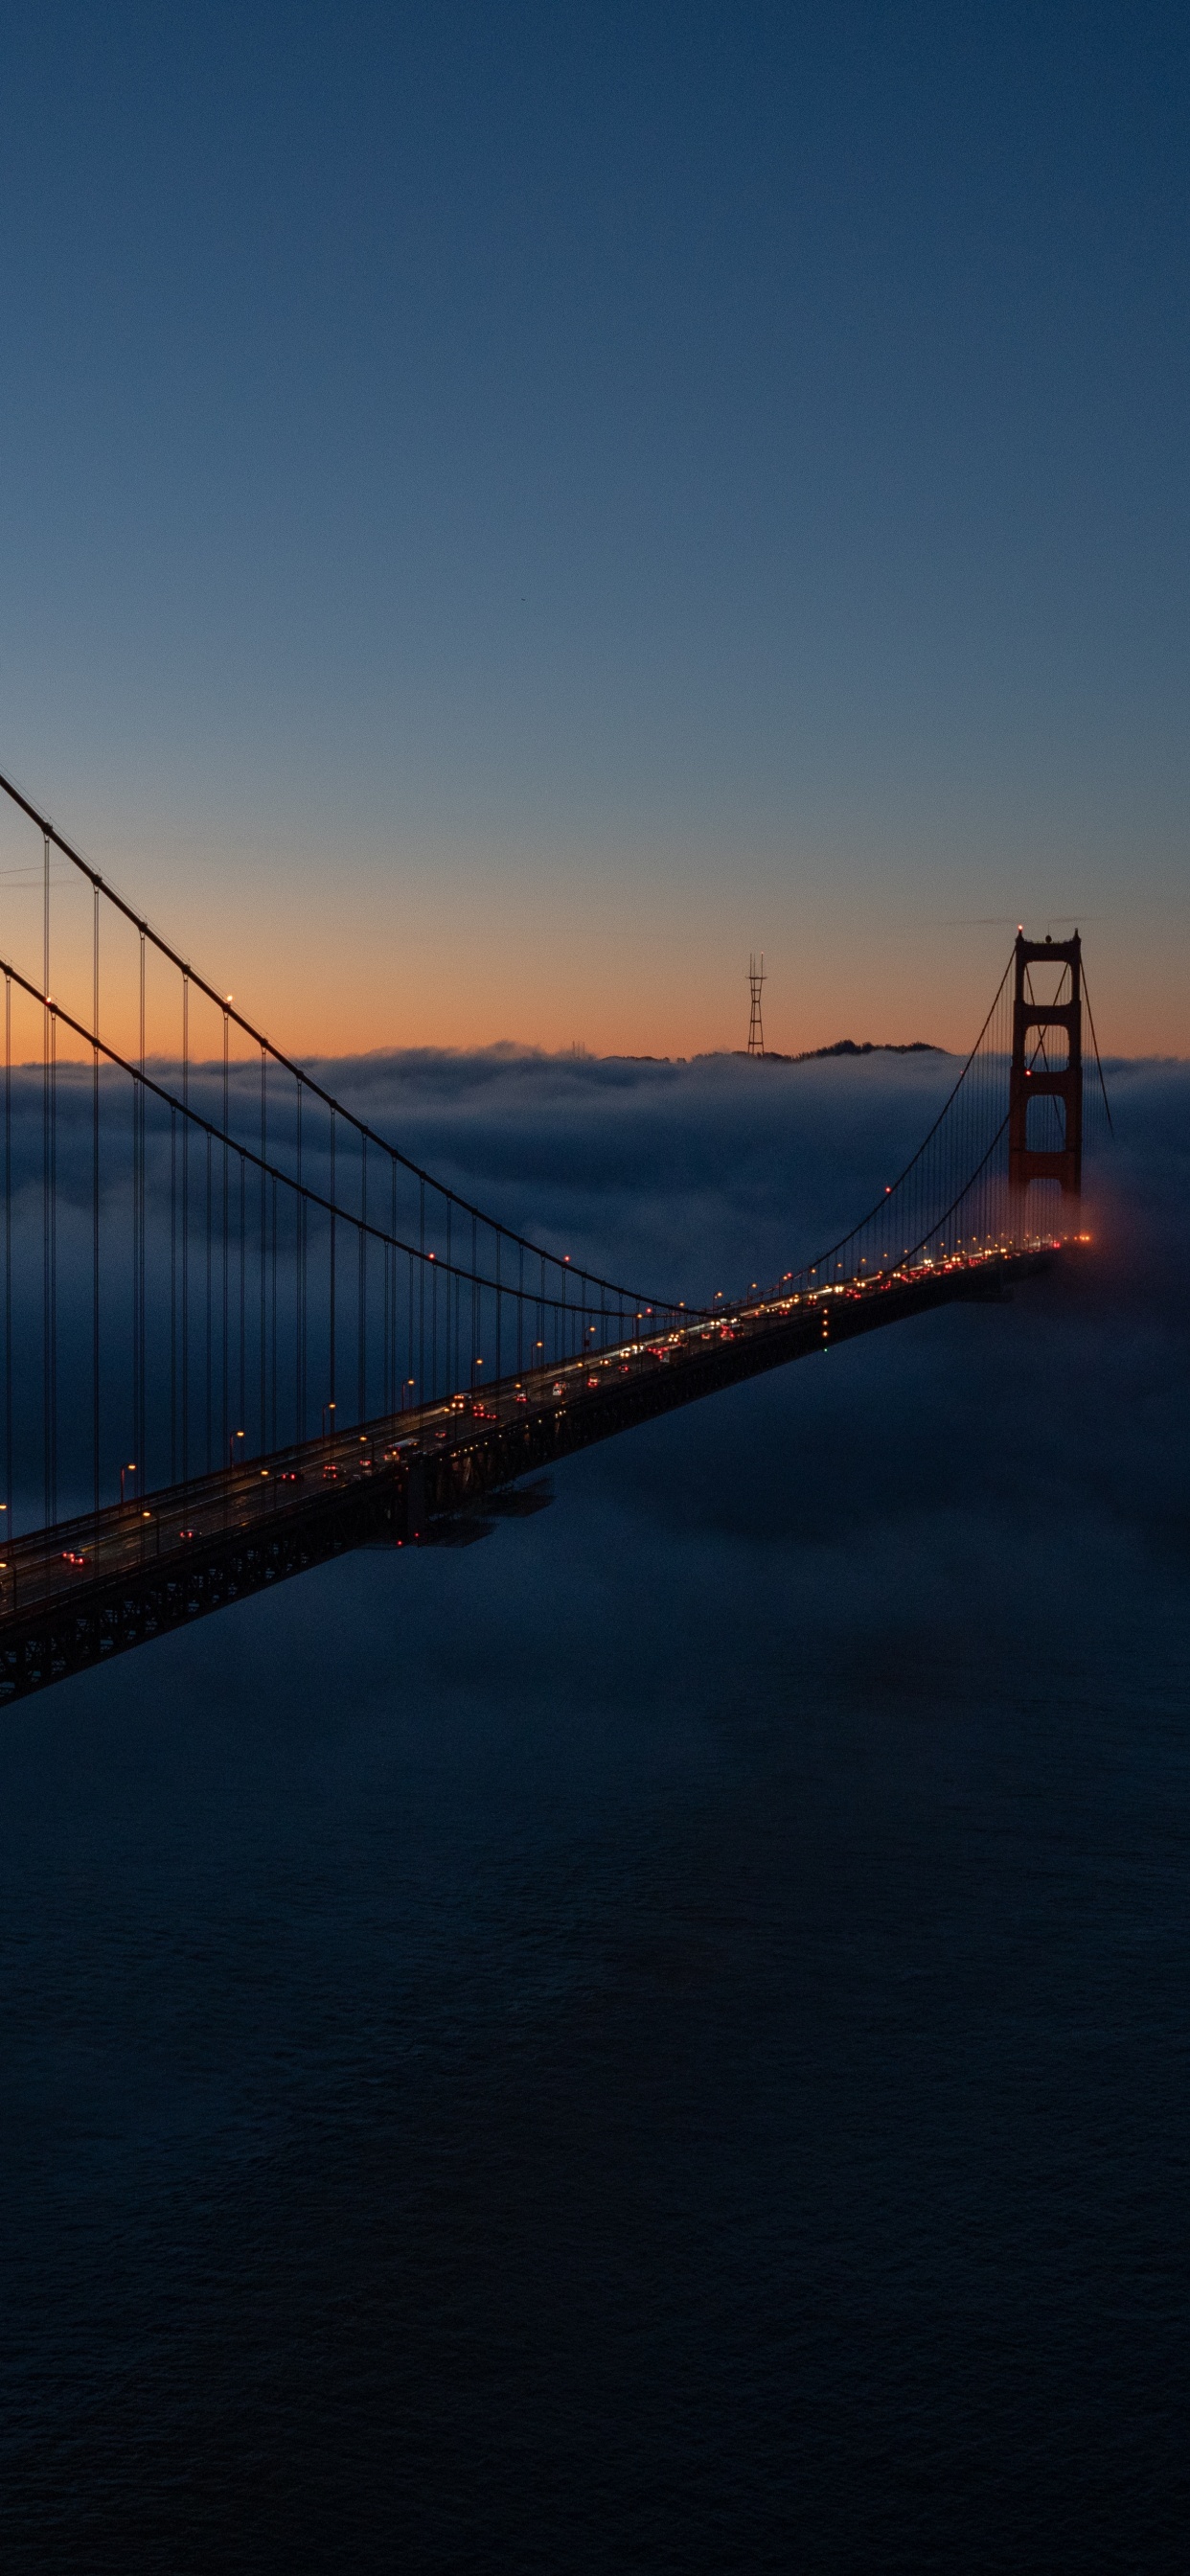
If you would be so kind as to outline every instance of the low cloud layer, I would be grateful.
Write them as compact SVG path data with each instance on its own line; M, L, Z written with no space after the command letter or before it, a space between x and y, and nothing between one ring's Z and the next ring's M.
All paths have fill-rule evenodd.
M392 2461L394 2527L417 2527L427 2445L515 2466L459 2545L468 2564L499 2530L518 2565L544 2544L524 2447L562 2467L544 2527L550 2562L596 2568L603 2543L567 2517L577 2456L590 2491L644 2492L664 2457L676 2564L706 2554L700 2483L709 2446L731 2506L728 2557L772 2499L763 2564L951 2566L974 2528L995 2533L995 2564L1028 2564L1039 2521L1021 2455L1063 2428L1061 2509L1083 2562L1167 2561L1159 2501L1182 2449L1176 2241L1184 2202L1185 1681L1190 1651L1190 1349L1186 1328L1190 1068L1117 1068L1117 1144L1092 1175L1102 1243L1002 1305L943 1311L810 1359L615 1440L558 1470L555 1509L465 1552L361 1552L13 1709L2 1729L9 2142L10 2420L30 2526L82 2525L79 2564L118 2568L156 2493L167 2557L188 2479L249 2534L260 2423L324 2422L329 2353L356 2469L340 2489L303 2455L286 2478L297 2518L321 2499L333 2553L375 2458ZM628 1253L675 1285L733 1282L848 1214L919 1131L930 1081L920 1068L632 1068L438 1059L334 1068L378 1122L516 1219L569 1230L592 1258ZM888 2461L911 2457L926 2425L936 2453L917 2522L889 2530ZM681 2372L715 2354L714 2405ZM212 2340L232 2282L235 2332Z
M1063 1547L1075 1498L1087 1532L1126 1531L1163 1554L1185 1526L1184 1438L1173 1433L1187 1394L1184 1284L1190 1221L1190 1066L1133 1062L1108 1069L1116 1136L1089 1159L1086 1216L1097 1242L1085 1265L1021 1296L1015 1309L936 1318L833 1361L828 1379L799 1370L627 1445L591 1474L648 1494L656 1519L753 1535L761 1573L779 1536L837 1553L876 1524L890 1532L887 1584L895 1593L913 1549L912 1515L945 1520L952 1539L986 1508L1007 1544L1040 1513L1049 1545ZM325 1083L429 1170L552 1248L653 1289L694 1300L744 1289L805 1257L857 1215L906 1159L955 1078L954 1060L881 1058L787 1066L715 1059L685 1065L553 1058L496 1050L473 1056L420 1054L344 1060L317 1068ZM73 1283L84 1294L90 1138L87 1088L62 1078L59 1169L76 1211L60 1228L60 1299L68 1317ZM37 1081L19 1100L16 1134L32 1265L36 1269L41 1137ZM748 1422L746 1466L714 1460L727 1420ZM652 1491L648 1461L657 1445L688 1459L675 1487L668 1467ZM943 1561L923 1544L921 1565ZM862 1583L877 1580L869 1552Z
M869 1207L907 1161L954 1084L959 1060L935 1056L783 1064L723 1058L667 1063L543 1056L501 1048L475 1054L422 1052L327 1061L312 1068L321 1082L414 1161L515 1229L596 1269L693 1301L721 1289L732 1295L810 1258ZM1091 1157L1087 1199L1098 1224L1126 1203L1129 1225L1161 1214L1167 1164L1178 1166L1190 1069L1178 1064L1129 1063L1109 1068L1117 1141ZM59 1075L58 1173L63 1197L90 1211L90 1079L69 1067ZM19 1078L14 1092L14 1166L18 1188L39 1192L42 1146L40 1075L32 1070ZM232 1127L251 1143L259 1139L258 1075L245 1068L236 1077ZM305 1136L305 1174L318 1186L330 1185L326 1138L311 1119ZM217 1075L199 1070L191 1075L191 1098L218 1119L222 1097ZM287 1134L286 1086L276 1083L270 1135ZM109 1090L114 1122L122 1116L127 1086ZM161 1180L167 1146L150 1142Z

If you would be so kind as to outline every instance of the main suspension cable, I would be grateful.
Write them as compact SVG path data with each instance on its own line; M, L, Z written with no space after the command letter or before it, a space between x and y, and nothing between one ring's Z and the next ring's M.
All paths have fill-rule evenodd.
M394 1157L411 1176L435 1189L441 1197L514 1243L540 1254L542 1248L442 1183L342 1103L218 992L72 845L9 778L0 773L0 789L44 835L47 854L50 843L137 931L143 945L147 941L170 965L234 1023L241 1033L337 1116L344 1118L360 1138ZM678 1312L682 1300L651 1298L587 1271L591 1283L632 1299L638 1304ZM543 1256L561 1269L565 1266L557 1254ZM699 1310L685 1306L684 1311L692 1315Z

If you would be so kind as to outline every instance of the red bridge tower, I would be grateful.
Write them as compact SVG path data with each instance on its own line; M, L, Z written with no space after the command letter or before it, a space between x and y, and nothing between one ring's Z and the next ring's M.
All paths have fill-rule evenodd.
M1033 1179L1057 1178L1064 1197L1078 1197L1081 1190L1082 1132L1082 1002L1081 941L1077 931L1068 942L1028 941L1020 931L1015 942L1015 985L1009 1103L1009 1184L1023 1191ZM1062 1102L1063 1142L1045 1150L1029 1143L1029 1103L1040 1097ZM1028 968L1034 961L1065 969L1059 980L1056 999L1038 1002L1032 996ZM1057 1064L1044 1034L1051 1029L1066 1032L1066 1062ZM1033 1031L1041 1033L1040 1046L1030 1042Z

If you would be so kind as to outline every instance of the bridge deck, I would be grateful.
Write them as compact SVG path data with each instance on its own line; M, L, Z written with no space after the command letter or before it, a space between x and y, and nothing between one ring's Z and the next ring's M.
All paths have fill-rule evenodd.
M999 1299L1013 1283L1046 1267L1060 1247L1056 1242L1026 1252L957 1256L867 1281L758 1304L499 1383L481 1395L460 1394L49 1528L9 1543L0 1571L0 1700L12 1700L358 1545L432 1543L453 1514L482 1512L483 1500L524 1475L628 1427L770 1368L956 1299Z

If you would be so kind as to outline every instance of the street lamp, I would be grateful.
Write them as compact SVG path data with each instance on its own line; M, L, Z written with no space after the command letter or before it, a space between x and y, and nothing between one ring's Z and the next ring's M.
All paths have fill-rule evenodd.
M236 1454L235 1442L245 1440L245 1434L243 1430L237 1430L229 1436L229 1471L235 1468Z
M322 1406L322 1438L327 1438L327 1415L336 1411L336 1403L333 1399Z
M121 1507L125 1501L125 1478L136 1473L136 1462L128 1462L120 1466L120 1495Z

